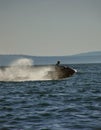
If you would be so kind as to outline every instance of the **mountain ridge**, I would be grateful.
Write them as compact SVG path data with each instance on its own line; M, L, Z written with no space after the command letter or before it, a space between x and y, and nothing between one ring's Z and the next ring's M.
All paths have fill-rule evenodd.
M7 66L11 64L13 62L17 60L27 58L27 59L31 59L34 63L35 64L37 65L42 64L42 65L45 64L54 64L58 61L56 60L60 60L61 62L61 64L78 64L93 63L101 63L101 51L96 51L92 52L89 52L72 55L64 56L36 56L20 54L7 54L9 55L3 54L5 55L1 54L0 57L0 66Z
M26 56L39 57L58 57L71 56L76 56L81 55L81 56L85 55L83 56L88 55L101 55L101 51L89 51L91 52L86 52L74 54L72 55L73 54L67 55L60 55L56 56L58 55L48 56L43 55L43 56L38 55L34 55L22 54L0 54L0 56Z
M87 52L76 54L74 55L77 56L87 56L85 55L89 56L87 55L93 55L91 56L96 55L101 55L101 51L95 51L91 52Z

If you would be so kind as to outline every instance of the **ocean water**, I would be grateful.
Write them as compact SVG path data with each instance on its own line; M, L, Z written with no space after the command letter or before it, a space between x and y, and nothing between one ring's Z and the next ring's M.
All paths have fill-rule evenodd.
M0 84L0 130L101 130L101 64L78 64L72 65L70 65L78 71L76 74L69 78L63 80L53 81L47 81L49 80L43 81L23 81L19 82L5 81L1 81Z

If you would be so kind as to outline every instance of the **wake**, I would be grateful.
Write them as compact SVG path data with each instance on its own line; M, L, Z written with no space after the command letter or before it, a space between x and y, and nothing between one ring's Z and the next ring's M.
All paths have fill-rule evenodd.
M53 67L49 66L41 66L35 67L33 61L31 59L23 58L24 59L19 59L10 64L10 66L8 67L1 67L0 70L0 81L28 81L43 80L51 80L51 77L47 76L47 75L49 71L53 71L54 69Z

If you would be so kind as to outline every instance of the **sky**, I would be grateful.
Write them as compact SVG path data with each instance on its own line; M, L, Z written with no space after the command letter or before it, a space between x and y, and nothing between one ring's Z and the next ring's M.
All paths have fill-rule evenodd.
M58 56L78 54L79 53L93 51L101 51L101 0L0 0L0 54L23 54L37 56Z

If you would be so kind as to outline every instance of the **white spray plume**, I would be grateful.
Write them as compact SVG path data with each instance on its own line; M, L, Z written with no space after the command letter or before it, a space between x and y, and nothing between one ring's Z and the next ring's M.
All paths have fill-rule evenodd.
M33 60L25 58L21 59L19 59L11 63L10 66L32 66L34 64L33 61Z
M33 65L33 61L30 59L22 58L24 59L20 59L16 60L12 63L11 63L9 67L0 68L0 81L27 81L42 80L51 80L49 79L51 78L47 77L47 73L52 70L53 70L53 68L48 66L42 67L34 67Z

